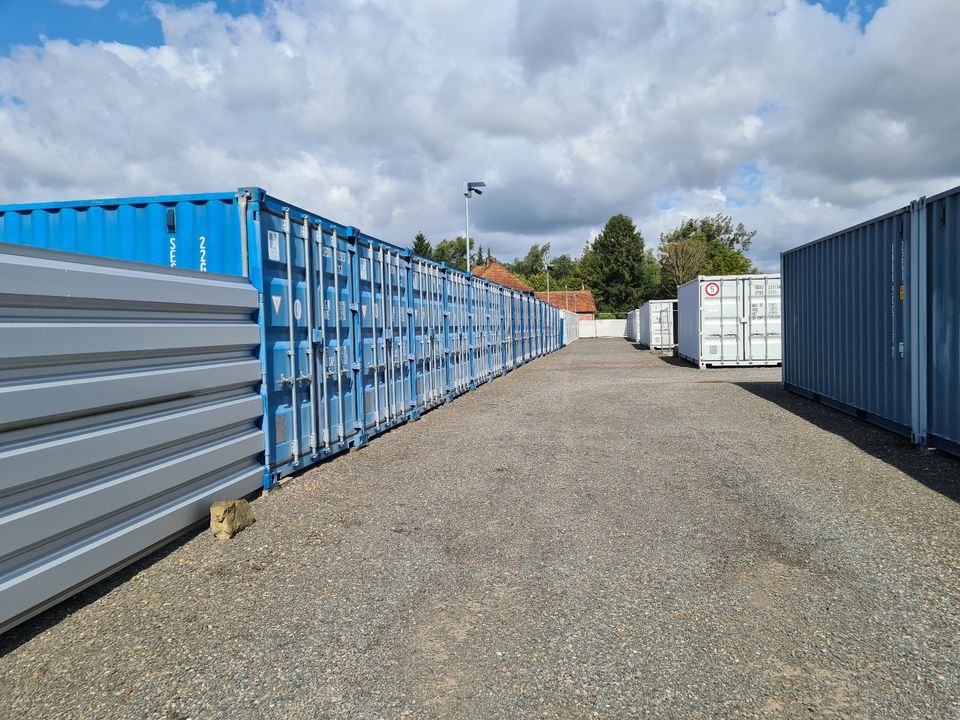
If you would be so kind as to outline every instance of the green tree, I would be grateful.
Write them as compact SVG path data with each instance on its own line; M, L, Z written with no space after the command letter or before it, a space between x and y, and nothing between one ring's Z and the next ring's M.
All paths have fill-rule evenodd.
M425 258L430 259L433 257L433 248L425 235L422 231L417 233L411 248L413 252Z
M444 239L433 249L433 259L438 262L443 262L450 266L457 268L461 270L466 270L466 240L462 235L452 239Z
M665 297L676 297L678 287L701 273L709 257L709 253L706 243L691 239L678 239L666 240L661 236L660 248L661 286Z
M549 277L551 290L562 291L565 286L578 289L583 285L583 279L580 272L580 263L568 254L563 254L549 261L550 269ZM536 290L543 291L547 289L547 277L545 266L544 271L531 275L517 274Z
M756 271L754 266L746 254L757 231L748 231L742 223L735 224L730 216L719 214L713 216L689 219L669 233L660 235L660 262L664 293L671 297L676 295L677 287L699 275L731 275L746 274Z
M581 262L581 271L586 284L592 288L599 312L624 312L638 307L657 293L660 283L660 267L652 252L645 247L644 239L631 218L623 214L617 214L610 218L596 238L588 244Z
M550 247L550 243L544 243L543 245L533 244L524 259L516 259L508 265L508 269L515 274L519 275L524 278L532 278L537 275L546 273L547 259L549 255Z
M475 247L475 253L472 260L471 264L471 268L478 266L483 265L483 250L481 245L477 244Z

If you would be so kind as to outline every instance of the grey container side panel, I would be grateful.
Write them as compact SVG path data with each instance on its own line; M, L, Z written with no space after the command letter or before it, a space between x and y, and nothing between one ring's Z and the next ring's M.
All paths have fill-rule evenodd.
M36 251L0 255L0 632L72 594L207 517L210 501L247 495L261 487L264 474L258 363L257 292L244 282L65 259L63 255Z
M679 325L678 340L678 352L681 356L699 366L701 357L701 318L700 293L701 284L698 278L678 287L678 321Z
M929 444L943 447L955 453L960 452L960 189L955 189L929 200L922 212L926 213L927 253L926 273L927 333L926 387L919 390L927 393L927 439Z
M784 346L783 383L788 387L867 415L876 422L908 435L911 420L910 365L907 331L907 306L899 291L908 292L907 261L909 254L910 218L906 211L888 215L782 254L784 301Z
M650 347L650 334L651 330L650 323L650 304L646 303L637 311L639 324L638 333L638 342L646 347Z

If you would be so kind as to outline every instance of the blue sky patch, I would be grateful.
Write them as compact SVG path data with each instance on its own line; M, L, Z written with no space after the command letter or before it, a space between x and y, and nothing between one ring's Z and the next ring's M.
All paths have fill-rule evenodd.
M861 30L865 28L879 8L886 4L886 0L806 0L810 4L819 4L827 11L843 19L852 13L857 13L860 18L860 26Z
M9 55L12 47L18 45L39 45L42 37L67 40L76 43L84 41L96 42L101 41L122 43L143 47L160 45L162 41L161 26L151 9L149 0L40 0L24 3L20 0L0 0L0 56ZM217 8L235 15L263 11L263 0L217 0ZM200 3L189 0L164 0L164 4L185 7Z

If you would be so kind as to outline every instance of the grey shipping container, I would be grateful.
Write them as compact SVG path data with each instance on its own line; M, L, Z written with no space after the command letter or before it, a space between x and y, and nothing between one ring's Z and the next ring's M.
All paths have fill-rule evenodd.
M676 346L676 330L677 300L668 299L666 300L652 300L644 304L638 311L639 328L638 341L650 349L662 351L667 350L672 351Z
M211 501L242 496L262 487L264 438L259 426L262 415L256 290L245 282L224 277L188 273L0 244L0 632L111 572L207 517Z
M783 384L788 389L852 413L925 444L960 453L960 187L919 200L897 210L783 253L780 259L784 280L784 345Z
M773 366L781 364L781 280L779 274L733 276L700 276L678 287L678 354L701 368L728 366Z

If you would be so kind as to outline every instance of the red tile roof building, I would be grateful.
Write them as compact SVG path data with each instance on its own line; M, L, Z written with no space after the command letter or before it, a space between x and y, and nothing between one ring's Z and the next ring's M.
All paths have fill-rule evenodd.
M472 271L473 275L486 279L490 281L512 289L524 292L532 292L533 288L508 270L507 268L497 261L491 260L483 265L476 266Z
M549 299L549 303L554 306L577 314L584 319L592 319L597 312L597 308L590 290L561 290L551 290ZM547 302L547 293L538 291L534 293L537 298Z

